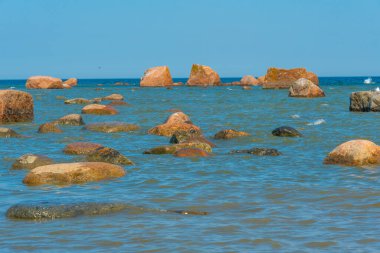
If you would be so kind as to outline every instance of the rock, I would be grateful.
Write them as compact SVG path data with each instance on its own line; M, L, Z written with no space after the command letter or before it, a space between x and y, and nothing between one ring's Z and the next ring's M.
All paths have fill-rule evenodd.
M352 140L344 143L340 145L328 154L324 161L325 164L337 164L351 166L363 166L367 165L380 164L380 146L379 146L372 142L367 140L362 140Z
M254 77L250 75L247 75L243 77L240 81L240 85L248 86L249 85L259 85L259 81Z
M314 73L310 72L306 72L308 71L304 68L297 68L286 70L287 69L269 68L265 77L265 81L263 84L263 88L272 89L287 89L296 81L301 78L305 78L311 81L316 85L319 85L319 81L317 76Z
M209 153L201 149L195 148L184 148L179 150L174 153L174 156L179 157L205 157L209 156Z
M61 79L48 76L33 76L29 78L26 83L26 88L29 89L64 89L63 84Z
M303 97L308 98L319 97L323 97L326 95L325 94L321 88L309 80L305 78L301 78L294 82L289 89L289 97Z
M218 74L208 66L201 65L197 64L193 64L192 67L191 71L190 76L187 82L187 85L194 86L218 85L222 84L220 78Z
M69 99L64 101L65 104L89 104L93 102L93 101L87 99L81 98L75 98L73 99Z
M362 112L368 112L372 111L375 112L379 112L380 110L380 92L374 91L358 91L360 92L355 92L351 93L350 100L350 106L349 110L351 111Z
M6 214L7 217L13 219L38 220L56 219L63 218L71 218L81 216L106 215L105 214L118 212L127 209L129 205L122 203L108 203L92 202L88 202L69 204L51 204L45 202L41 204L19 204L11 206L7 211Z
M63 82L63 85L67 85L71 87L76 86L77 84L77 79L75 78L70 78Z
M108 163L100 162L81 162L77 163L68 163L54 164L37 167L32 170L27 174L23 180L23 183L27 185L33 186L45 184L61 185L74 184L80 184L89 182L109 179L121 177L126 174L125 170L120 166Z
M66 89L70 89L73 87L67 84L63 84L63 88Z
M105 162L114 164L127 165L131 165L135 164L126 157L116 150L108 147L99 147L87 155L86 160L92 162Z
M92 102L93 103L97 104L102 102L103 98L95 98L91 100Z
M62 133L63 131L58 127L56 122L50 122L40 125L40 126L38 130L38 133Z
M278 156L282 154L276 149L268 148L251 148L253 149L243 150L234 150L229 153L235 154L236 153L244 153L251 154L259 156Z
M87 130L98 132L110 133L123 132L127 132L139 130L141 128L138 126L133 124L129 124L120 122L111 122L109 123L95 123L86 125L85 128Z
M263 85L265 82L265 76L261 76L259 77L258 77L257 81L258 79L258 85Z
M245 132L239 131L237 131L233 129L225 129L227 130L222 130L215 134L214 137L216 139L229 139L233 138L246 136L250 136L250 134Z
M156 87L169 86L173 84L173 81L170 72L169 68L166 66L157 66L159 67L154 67L149 69L144 72L144 76L142 77L140 82L140 86L145 87Z
M67 125L78 126L83 125L85 124L83 120L81 115L79 114L70 114L65 116L64 116L59 119L56 121L55 122L60 125Z
M210 214L208 212L200 211L184 210L167 210L167 212L175 213L183 215L206 215Z
M201 131L199 127L193 125L188 116L182 112L175 112L169 116L165 123L152 128L148 130L148 133L151 134L165 136L171 137L176 131L181 130L190 132L193 131Z
M272 135L276 136L285 137L300 137L303 135L295 129L291 127L286 126L282 126L282 127L277 128L272 131Z
M216 145L210 141L205 138L202 134L200 130L197 130L193 129L189 131L183 130L178 130L173 133L169 142L173 144L177 144L189 142L201 142L209 144L211 147L215 147Z
M97 149L103 147L103 145L95 143L85 142L75 142L77 143L73 143L66 145L66 147L64 149L64 153L74 155L87 155L93 152Z
M124 101L113 101L108 104L110 106L131 106L131 105Z
M118 111L114 108L113 107L108 105L95 104L91 104L86 106L82 108L82 114L88 114L107 115L113 115L118 114Z
M28 169L30 170L35 168L41 166L52 164L54 163L54 161L46 156L34 154L26 154L18 158L12 166L12 169Z
M182 82L176 82L171 85L172 86L181 86L185 84Z
M33 98L29 93L15 90L0 90L0 124L8 123L21 122L25 122L32 121L34 117L34 109Z
M22 137L22 136L13 130L9 128L0 127L0 138L17 138Z
M118 94L112 94L108 96L102 98L102 100L124 100L124 97L122 95Z
M250 86L243 86L242 89L245 90L252 90L252 87Z
M212 153L212 149L211 146L206 143L196 142L186 142L188 143L183 143L171 145L163 146L156 147L145 151L144 154L173 154L177 151L181 149L188 148L195 148L203 150L208 153Z

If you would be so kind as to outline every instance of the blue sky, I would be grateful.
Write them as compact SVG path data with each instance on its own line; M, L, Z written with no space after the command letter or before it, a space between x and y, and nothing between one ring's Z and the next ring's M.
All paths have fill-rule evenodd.
M258 76L265 74L267 68L273 66L287 68L304 66L322 76L371 76L380 75L380 0L202 0L29 0L0 0L0 79L25 78L32 75L50 75L59 77L98 78L127 78L140 77L146 68L161 65L168 65L174 77L188 77L192 63L198 63L212 66L222 77L237 77L247 74Z

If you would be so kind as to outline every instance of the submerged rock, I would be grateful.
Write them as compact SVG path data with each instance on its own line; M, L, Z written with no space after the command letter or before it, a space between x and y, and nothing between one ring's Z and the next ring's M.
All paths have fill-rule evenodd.
M108 96L102 98L102 100L117 100L115 101L120 100L124 100L124 97L120 94L112 94Z
M178 130L173 133L169 142L173 144L176 144L190 142L201 142L209 144L211 147L215 147L216 145L203 136L200 130L192 129L190 131L182 130Z
M324 161L325 164L337 164L351 166L362 166L367 165L380 164L380 146L379 146L372 142L367 140L362 140L352 140L344 143L340 145L328 154Z
M67 125L78 126L83 125L85 124L81 115L79 114L70 114L63 117L62 117L56 121L55 122L60 125Z
M38 133L62 133L63 131L58 127L56 122L47 122L49 123L45 123L39 126Z
M243 77L240 81L240 85L246 86L253 85L259 85L259 81L254 77L250 75L247 75Z
M188 148L195 148L203 150L208 153L212 153L212 149L211 146L206 143L196 142L192 142L188 143L185 143L170 145L156 147L145 151L144 154L173 154L179 150L181 149Z
M246 136L250 136L250 134L242 131L237 131L233 129L225 129L227 130L222 130L215 134L214 137L216 139L228 139L240 137Z
M116 100L117 101L113 101L108 104L110 106L131 106L130 104L124 101L120 101Z
M184 148L179 150L174 153L174 156L179 157L205 157L209 156L209 153L201 149L197 148Z
M323 97L326 95L325 94L321 88L313 83L313 82L305 78L301 78L294 82L289 89L289 97L303 97L308 98L319 97Z
M34 105L32 96L29 93L15 90L0 90L0 124L6 123L21 122L25 122L32 121L34 117Z
M120 166L108 163L100 162L81 162L79 163L68 163L54 164L42 166L32 169L29 174L27 174L23 180L23 183L27 185L33 186L45 184L61 185L74 184L80 184L90 182L116 178L124 176L126 173L124 169Z
M360 92L355 92L351 93L350 100L350 106L349 110L351 111L362 112L368 112L372 111L375 112L379 112L380 110L380 92L376 91L358 91Z
M13 130L9 128L1 127L0 128L0 138L17 138L24 137Z
M30 170L40 166L49 165L54 163L54 161L46 156L34 154L25 154L17 159L13 164L12 167L12 169L28 169Z
M259 156L278 156L282 154L276 149L268 148L251 148L253 149L243 150L234 150L229 153L233 154L240 153L244 153L251 154Z
M197 64L193 64L192 67L191 71L190 76L186 84L190 86L197 86L216 85L220 85L221 83L220 77L219 77L218 73L213 70L208 66L201 65Z
M71 87L78 85L76 84L78 83L76 78L70 78L63 82L63 85L67 85Z
M116 150L112 148L106 147L99 147L91 152L87 155L86 160L92 162L105 162L114 164L127 165L133 165L135 164L126 157Z
M305 78L311 81L316 85L319 85L319 81L317 76L314 73L310 72L306 72L308 71L304 68L297 68L286 70L288 69L269 68L266 75L264 79L263 88L272 89L282 89L286 88L287 89L296 81L301 78Z
M193 124L188 116L182 112L175 112L169 116L165 123L152 128L148 130L148 133L151 134L171 137L175 132L180 130L190 132L199 131L197 132L201 131L200 128L194 125Z
M75 98L73 99L68 99L63 102L66 104L88 104L92 103L92 101L88 99L82 98Z
M103 145L95 143L85 142L78 142L74 143L71 143L67 145L66 146L64 149L64 153L74 155L87 155L93 152L97 149L103 147Z
M107 123L95 123L86 125L85 128L87 130L98 132L111 133L121 132L125 132L136 131L140 129L140 127L136 125L119 122L111 122Z
M144 72L144 76L142 77L140 82L140 86L145 87L154 87L171 86L173 83L169 68L166 66L158 66L156 67L150 68Z
M112 106L97 104L92 104L85 106L82 110L82 114L89 114L106 115L113 115L118 114L118 111L114 108Z
M300 137L303 135L295 129L291 127L286 126L282 126L278 128L277 128L272 131L272 135L282 137Z
M26 83L26 88L29 89L64 89L63 84L61 79L48 76L33 76L29 78Z

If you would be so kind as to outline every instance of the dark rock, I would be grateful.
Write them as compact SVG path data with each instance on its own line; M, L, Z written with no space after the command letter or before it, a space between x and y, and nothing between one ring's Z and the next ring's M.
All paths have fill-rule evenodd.
M24 137L13 130L9 128L0 127L0 138L19 138Z
M126 157L116 150L108 147L101 147L94 150L94 151L87 155L86 159L90 162L105 162L114 164L127 165L131 165L135 164Z
M300 137L303 135L300 133L295 129L291 127L286 126L282 126L282 127L277 128L272 131L272 135L276 136L285 137Z
M250 134L245 132L239 131L237 131L233 129L225 129L227 130L222 130L215 134L214 138L217 139L229 139L233 138L246 136L250 136Z
M244 153L251 154L259 156L278 156L282 154L276 149L268 148L251 148L253 149L243 150L236 150L229 152L233 154L240 153Z
M211 147L215 147L216 145L210 141L205 138L202 134L202 132L198 129L193 128L188 131L184 130L178 130L174 132L170 140L170 143L175 144L177 144L189 142L201 142L209 144Z

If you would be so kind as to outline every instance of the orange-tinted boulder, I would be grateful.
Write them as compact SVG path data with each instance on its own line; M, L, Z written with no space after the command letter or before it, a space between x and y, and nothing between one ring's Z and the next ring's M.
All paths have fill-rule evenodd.
M187 82L187 85L194 86L218 85L222 84L219 76L218 73L213 70L208 66L201 65L197 64L193 64L191 71L190 76Z
M87 155L93 152L97 149L103 147L103 145L95 143L85 142L77 142L69 144L64 148L64 153L74 155Z
M289 97L303 97L307 98L320 97L324 97L325 95L322 89L311 81L305 78L301 78L294 82L289 89Z
M196 131L201 132L200 128L192 124L189 117L185 114L182 112L177 112L170 115L164 124L159 125L150 129L149 129L148 133L151 134L165 136L171 137L175 132L179 130L186 131Z
M258 84L261 85L263 85L265 82L265 76L262 76L258 77L257 81L258 79Z
M174 153L174 156L179 157L205 157L209 156L209 153L201 149L195 148L184 148L179 150Z
M48 76L33 76L28 79L26 83L26 88L29 89L63 89L64 87L61 79Z
M95 104L91 104L86 106L82 108L82 114L88 114L107 115L114 115L118 113L118 111L114 108L113 107L108 105Z
M306 72L308 71L304 68L297 68L286 70L288 69L269 68L265 77L265 80L263 84L263 88L274 89L282 89L286 88L287 89L296 81L301 78L305 78L311 81L318 86L319 82L318 78L314 73L310 72Z
M169 68L166 66L159 66L151 68L150 68L144 72L144 76L142 77L140 82L140 86L151 87L169 86L173 84L173 81L170 72Z
M57 122L47 122L49 123L45 123L39 126L38 133L62 133L63 131L57 126Z
M243 77L240 81L240 85L246 86L251 85L259 85L259 81L254 77L250 75L247 75Z
M102 98L102 100L124 100L124 97L120 94L112 94L108 96Z
M63 82L64 85L68 85L68 86L72 87L77 85L77 79L75 78L70 78Z
M32 121L34 117L34 105L32 96L29 93L15 90L0 90L0 124L5 123L19 122L23 122Z
M215 134L214 138L217 139L230 139L240 137L246 136L250 136L250 134L242 131L237 131L233 129L225 129L227 130L222 130Z

